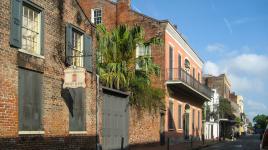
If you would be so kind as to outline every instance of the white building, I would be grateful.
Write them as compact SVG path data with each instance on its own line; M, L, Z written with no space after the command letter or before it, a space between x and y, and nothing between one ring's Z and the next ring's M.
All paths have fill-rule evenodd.
M216 89L212 89L213 93L212 98L211 96L211 101L209 101L205 103L206 107L206 109L210 109L207 111L206 112L210 113L205 115L208 117L206 119L205 126L204 132L205 130L205 139L217 139L219 136L219 124L218 120L219 114L218 115L217 111L219 104L219 94L218 94Z

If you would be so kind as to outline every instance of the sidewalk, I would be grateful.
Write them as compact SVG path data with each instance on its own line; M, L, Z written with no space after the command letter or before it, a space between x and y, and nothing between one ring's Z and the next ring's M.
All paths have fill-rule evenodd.
M201 140L199 143L199 141L197 142L193 142L192 144L189 142L185 142L174 145L170 145L169 148L169 150L197 150L201 148L207 147L214 144L218 143L220 141L215 140L215 141L210 140L212 141L205 141L205 144L202 144ZM162 146L158 145L155 145L143 147L140 147L130 148L130 150L168 150L168 146L167 144Z

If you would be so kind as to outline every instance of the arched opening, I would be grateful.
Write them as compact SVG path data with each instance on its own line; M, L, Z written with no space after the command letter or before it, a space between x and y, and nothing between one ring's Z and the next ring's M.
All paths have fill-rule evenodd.
M189 122L190 110L190 106L191 105L187 104L185 105L185 109L183 121L184 127L183 125L184 133L184 137L185 139L189 139Z

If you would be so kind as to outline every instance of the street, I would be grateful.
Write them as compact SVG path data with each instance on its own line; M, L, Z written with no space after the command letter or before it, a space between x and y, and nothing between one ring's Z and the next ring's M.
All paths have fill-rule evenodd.
M201 149L203 150L259 150L259 143L260 145L259 135L257 134L255 135L250 135L243 137L235 141L225 142L224 142Z

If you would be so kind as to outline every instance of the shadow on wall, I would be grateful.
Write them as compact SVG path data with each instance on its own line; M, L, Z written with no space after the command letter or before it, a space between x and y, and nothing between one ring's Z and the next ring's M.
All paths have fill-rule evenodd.
M28 149L39 150L59 150L63 149L74 150L72 149L78 150L76 149L83 150L91 150L96 149L96 137L94 136L87 136L77 135L63 136L51 137L47 137L40 135L26 135L28 136L10 137L1 137L0 140L0 149L3 150L24 150Z

